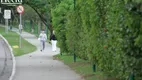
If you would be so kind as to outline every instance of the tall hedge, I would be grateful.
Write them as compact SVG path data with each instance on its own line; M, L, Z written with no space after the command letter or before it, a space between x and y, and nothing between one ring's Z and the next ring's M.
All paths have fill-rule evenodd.
M142 78L142 46L142 5L140 0L136 0L135 2L132 0L80 0L76 0L74 10L73 7L73 0L63 0L60 4L59 3L55 9L53 9L52 15L53 13L52 17L54 27L57 33L55 34L59 37L58 41L61 49L64 49L63 52L71 53L71 54L75 53L79 58L90 60L91 64L96 64L98 70L103 72L108 75L107 76L119 78L122 80L124 80L128 79L131 74L135 76L135 80L141 80ZM63 4L69 7L71 7L70 9L66 9L66 7L61 7ZM69 1L72 3L68 4L64 1ZM63 14L59 11L63 11L64 13L64 17ZM64 23L61 22L63 19Z
M67 20L66 16L68 12L69 11L73 9L73 3L72 5L73 1L71 0L61 0L63 1L59 3L61 4L59 4L54 8L51 10L52 20L52 24L55 31L56 37L57 35L58 43L59 47L62 47L60 49L62 53L64 52L68 52L67 46L66 43L66 28L67 26L65 24Z

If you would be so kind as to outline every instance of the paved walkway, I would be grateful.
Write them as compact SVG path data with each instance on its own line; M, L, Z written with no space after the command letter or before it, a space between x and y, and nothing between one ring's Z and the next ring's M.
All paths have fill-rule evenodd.
M57 54L59 53L59 49L58 48L57 52L52 52L51 45L47 43L46 42L46 47L44 51L42 52L40 52L40 47L38 46L40 46L39 42L35 36L31 34L24 32L22 33L22 37L32 44L36 46L37 48L37 50L36 51L29 54L18 57L16 57L16 73L14 79L15 80L83 80L80 76L73 71L67 66L63 63L57 60L53 60L53 57L52 56ZM18 30L13 30L16 31Z
M9 80L10 77L12 73L13 65L12 56L10 52L10 50L8 46L4 40L3 41L2 37L0 37L0 80Z

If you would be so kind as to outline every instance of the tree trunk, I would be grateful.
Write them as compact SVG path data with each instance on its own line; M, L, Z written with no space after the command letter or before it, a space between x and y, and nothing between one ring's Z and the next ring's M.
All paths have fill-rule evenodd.
M40 34L41 28L41 21L38 21L38 34Z

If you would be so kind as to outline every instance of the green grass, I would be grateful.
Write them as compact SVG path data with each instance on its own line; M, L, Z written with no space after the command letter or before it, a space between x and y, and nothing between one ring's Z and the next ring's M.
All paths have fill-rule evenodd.
M77 73L81 75L81 77L85 79L86 80L104 80L103 74L100 72L93 72L91 63L88 61L77 58L77 61L75 62L73 62L73 56L69 56L65 55L61 56L62 55L58 55L54 56L54 58L62 61L72 69L77 72Z
M22 40L21 46L22 44L22 48L13 48L13 46L17 45L18 47L19 45L19 35L17 33L10 31L7 33L9 34L5 33L5 29L1 27L0 28L0 34L2 34L7 40L12 47L13 49L13 52L15 56L19 56L32 52L36 50L36 47L35 46L31 44L27 41L22 38L22 39L21 42Z

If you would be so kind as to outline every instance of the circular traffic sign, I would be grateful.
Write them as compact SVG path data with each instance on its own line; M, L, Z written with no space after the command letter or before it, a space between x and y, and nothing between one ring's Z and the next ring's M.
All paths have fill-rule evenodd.
M17 6L17 11L20 15L21 14L24 12L24 7L22 5L18 5L20 6Z

